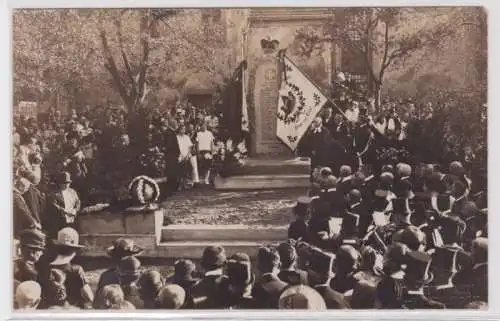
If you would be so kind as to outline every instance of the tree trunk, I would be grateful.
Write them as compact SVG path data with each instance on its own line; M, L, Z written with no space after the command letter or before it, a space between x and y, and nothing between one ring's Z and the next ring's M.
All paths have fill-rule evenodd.
M374 91L375 97L375 108L376 112L378 112L380 111L381 103L381 84L378 82L374 82L374 87L375 85Z

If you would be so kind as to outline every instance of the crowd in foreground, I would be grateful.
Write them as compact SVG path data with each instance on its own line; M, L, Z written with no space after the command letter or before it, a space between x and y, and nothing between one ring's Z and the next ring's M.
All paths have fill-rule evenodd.
M23 230L19 236L21 252L15 263L15 306L22 310L45 309L291 309L429 309L462 308L485 309L488 301L488 235L485 193L471 194L473 182L468 178L461 163L455 161L445 170L435 165L426 165L414 170L407 164L385 165L376 172L365 166L355 173L348 165L341 166L339 178L332 175L332 168L315 168L310 195L299 198L293 211L297 218L289 227L287 240L277 246L263 246L258 249L254 262L247 253L227 254L222 246L210 246L204 249L198 268L191 260L180 259L176 262L172 276L164 276L156 269L141 268L141 248L134 244L134 239L118 239L107 250L115 265L102 273L95 292L90 286L82 267L71 263L81 248L78 232L72 227L64 227L49 241L42 230L35 228Z

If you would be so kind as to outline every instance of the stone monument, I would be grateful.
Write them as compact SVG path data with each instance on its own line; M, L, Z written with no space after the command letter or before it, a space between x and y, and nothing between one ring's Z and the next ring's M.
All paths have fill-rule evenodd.
M287 49L287 55L306 73L320 85L328 85L332 72L333 50L331 44L327 44L313 50L314 56L304 56L300 50L301 45L296 38L297 31L302 28L320 28L325 19L332 18L326 9L310 9L265 8L261 9L250 9L248 35L245 45L248 49L247 55L249 78L247 91L251 132L250 156L268 159L289 159L294 157L294 153L287 148L276 136L276 116L278 100L278 94L281 81L281 67L276 55L280 49Z

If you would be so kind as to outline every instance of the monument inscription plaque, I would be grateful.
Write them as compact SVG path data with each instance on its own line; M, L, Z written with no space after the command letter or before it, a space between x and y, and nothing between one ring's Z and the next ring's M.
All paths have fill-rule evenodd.
M254 149L257 154L282 155L290 155L290 151L286 147L276 136L276 117L278 98L279 87L278 66L276 61L271 58L271 60L265 61L257 67L255 77L255 85L254 96L256 120L255 126L256 132L256 137Z

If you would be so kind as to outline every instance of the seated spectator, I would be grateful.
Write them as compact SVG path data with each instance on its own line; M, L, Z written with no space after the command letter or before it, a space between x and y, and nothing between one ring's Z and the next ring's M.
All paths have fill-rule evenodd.
M407 266L404 280L407 290L404 301L405 306L411 309L445 309L446 307L443 303L430 299L424 294L423 287L432 281L433 276L429 271L432 260L430 256L424 253L416 251L412 251L407 256Z
M335 260L335 264L334 268L335 272L335 276L330 283L330 287L334 290L344 294L351 292L351 294L356 282L354 275L358 271L360 258L360 254L355 248L350 245L342 245L337 252Z
M21 282L32 280L33 281L38 281L38 273L36 265L42 255L45 248L45 242L46 236L40 230L24 230L20 236L20 241L21 257L14 262L14 278Z
M376 292L377 308L382 309L406 309L406 306L404 305L404 301L406 289L403 280L391 278L385 278L377 284Z
M334 290L329 286L334 273L332 272L334 259L333 255L322 251L318 249L312 249L310 256L310 260L308 270L308 282L322 297L328 309L348 309L349 305L342 294Z
M278 303L281 293L288 285L288 284L280 280L277 275L279 273L280 263L280 257L278 252L272 247L262 247L258 249L257 260L257 266L260 276L253 287L252 294L257 303L257 307L261 309L275 309L278 307Z
M294 246L289 243L281 243L277 249L280 257L281 263L281 270L278 274L279 279L288 284L293 285L300 285L298 284L308 285L307 276L307 272L297 268L297 252Z
M249 256L243 253L237 253L230 257L226 266L226 272L227 278L224 282L222 287L224 292L224 297L220 300L223 300L224 308L235 309L256 309L256 302L252 296L252 289L255 279L255 277L251 270L251 264Z
M164 284L161 274L155 270L149 270L142 273L138 281L139 290L140 298L144 304L144 309L154 309L155 305L156 299L160 291Z
M120 306L125 300L123 291L120 285L118 284L108 284L110 285L105 285L102 290L103 300L103 308L106 309L112 309Z
M173 284L168 284L163 287L160 291L157 300L157 309L162 309L175 310L180 309L184 306L185 302L185 291L181 286Z
M68 297L67 290L65 285L66 279L66 274L62 271L58 269L51 269L50 274L49 280L44 286L44 294L46 297L45 303L48 307L48 309L52 309L56 308L63 309L78 309L75 307L70 305L68 301L67 302Z
M223 268L226 263L226 254L224 248L220 246L209 246L204 249L201 260L201 266L204 272L204 275L198 283L193 288L192 293L195 306L196 309L220 309L221 303L219 299L222 291L221 286L222 283L226 277L223 273Z
M79 244L79 236L77 231L69 227L67 227L60 230L57 236L57 240L52 240L57 254L55 259L50 262L50 266L55 269L58 269L65 273L66 277L65 282L65 286L67 290L68 304L82 308L90 308L94 299L94 296L86 277L85 272L80 265L76 265L71 262L76 255L76 253L85 247Z
M278 309L298 309L305 310L326 311L327 307L322 297L313 289L307 286L303 285L298 285L286 289L280 296L279 300Z
M180 286L185 290L186 294L186 307L184 308L190 309L194 308L194 303L192 295L193 287L201 280L193 276L196 271L195 264L190 260L185 260L183 259L176 262L174 268L174 275L169 279L167 283L176 284Z
M118 271L120 280L120 284L123 291L125 300L131 303L138 309L142 309L144 305L143 301L141 299L137 282L141 274L141 263L136 257L132 256L128 256L121 259L118 266Z
M119 284L120 279L118 267L120 262L122 258L129 256L137 256L144 250L136 245L133 239L125 238L119 238L115 240L111 246L107 248L107 253L111 258L114 266L108 269L101 274L98 281L96 293L96 298L94 302L94 308L98 308L102 302L101 298L102 290L106 285L113 284Z
M15 295L15 309L23 311L36 310L41 300L41 294L42 290L40 284L34 281L30 280L31 281L25 281L19 284L16 290Z
M41 229L41 226L39 217L36 217L29 207L24 198L25 193L27 193L30 187L30 182L25 178L20 176L16 176L14 181L13 196L13 232L15 238L19 238L23 230L30 229Z

